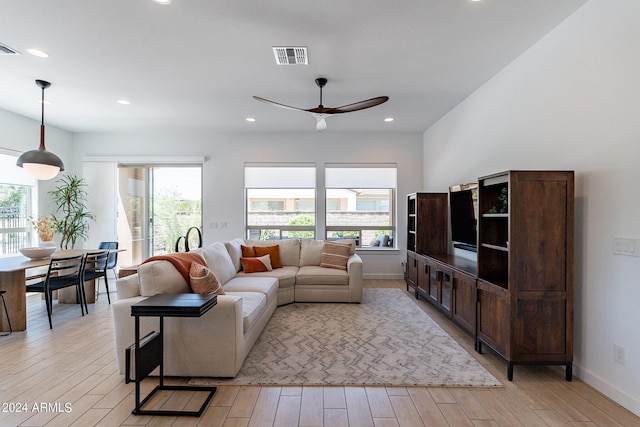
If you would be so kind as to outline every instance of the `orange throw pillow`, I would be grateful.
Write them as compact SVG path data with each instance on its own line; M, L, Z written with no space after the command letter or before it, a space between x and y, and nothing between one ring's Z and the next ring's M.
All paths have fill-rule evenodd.
M241 244L242 257L255 257L256 255L254 248L255 247L249 247L242 245Z
M259 257L266 255L270 255L270 259L271 263L273 269L282 268L282 265L280 257L279 249L279 245L272 246L254 246L253 248L255 252L255 256Z
M214 294L223 295L225 294L217 278L209 268L194 261L191 265L189 273L190 281L189 283L191 288L194 293L203 294Z
M243 257L240 259L245 273L250 273L271 271L272 269L269 254L261 257Z

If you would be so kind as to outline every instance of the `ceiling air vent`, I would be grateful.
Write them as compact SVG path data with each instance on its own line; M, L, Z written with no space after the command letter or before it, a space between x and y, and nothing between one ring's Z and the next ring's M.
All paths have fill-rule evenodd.
M6 45L2 43L0 43L0 55L20 55L20 53L14 49L13 49Z
M306 65L308 64L307 49L306 47L273 47L274 56L278 65L294 65L301 64Z

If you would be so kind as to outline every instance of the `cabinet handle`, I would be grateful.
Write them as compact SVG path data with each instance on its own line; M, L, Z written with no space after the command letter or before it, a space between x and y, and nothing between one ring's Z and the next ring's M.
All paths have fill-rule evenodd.
M416 259L412 260L414 261L414 267L417 267L417 260Z
M425 264L424 267L424 274L428 274L428 265Z

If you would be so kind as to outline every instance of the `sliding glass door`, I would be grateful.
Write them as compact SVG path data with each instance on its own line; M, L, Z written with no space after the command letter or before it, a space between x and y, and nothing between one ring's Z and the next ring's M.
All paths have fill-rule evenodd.
M148 257L172 252L178 238L184 235L190 227L202 227L202 165L118 165L118 189L120 202L118 210L118 241L132 254L131 264L138 264Z

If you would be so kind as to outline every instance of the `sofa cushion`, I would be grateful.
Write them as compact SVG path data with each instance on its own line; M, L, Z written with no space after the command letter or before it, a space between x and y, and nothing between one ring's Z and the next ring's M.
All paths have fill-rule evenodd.
M240 271L241 265L240 258L242 257L241 246L244 245L244 239L238 238L230 241L225 241L224 244L231 259L233 264L236 271Z
M223 242L217 242L211 245L195 249L190 252L200 253L206 262L208 267L212 270L214 274L222 285L234 277L237 271Z
M299 267L308 266L319 266L321 259L322 249L324 242L323 240L309 239L302 239L300 243L301 243Z
M226 293L233 292L256 292L264 294L267 296L267 303L269 304L272 298L277 298L278 288L278 279L273 277L259 276L259 272L251 275L239 275L228 282L223 287Z
M267 300L264 294L256 292L227 292L227 294L237 296L242 298L243 326L243 332L246 333L262 315L267 307Z
M271 277L277 279L279 288L289 288L295 286L296 274L298 271L298 267L292 266L283 266L282 268L276 269L269 272L254 273L248 274L242 271L238 273L236 277L248 277L252 278L258 276Z
M190 282L189 284L193 292L199 294L214 294L223 295L225 294L217 278L209 268L199 263L193 262L191 265L189 273L190 278Z
M248 274L251 273L272 271L272 267L270 257L268 254L263 256L257 257L242 257L241 262L243 267L243 271Z
M300 250L300 241L297 239L284 239L282 240L246 240L245 245L250 246L271 246L275 244L279 244L280 259L283 266L299 266Z
M281 262L279 250L280 245L274 245L272 246L255 246L253 247L256 257L260 257L266 255L270 255L271 265L274 270L275 269L282 268L283 266Z
M321 257L320 267L323 267L336 269L347 270L347 264L350 254L350 245L341 243L328 242L324 242Z
M349 276L347 272L348 271L316 266L305 266L300 268L296 277L296 285L349 285Z
M142 264L138 268L138 274L140 286L140 295L148 297L158 294L166 294L189 293L191 292L189 285L181 274L169 261L152 261Z

